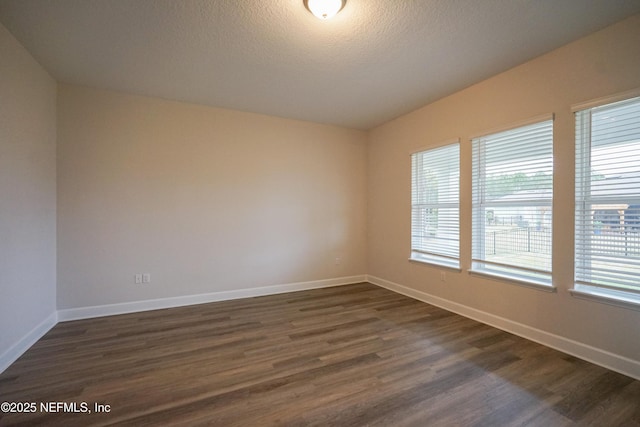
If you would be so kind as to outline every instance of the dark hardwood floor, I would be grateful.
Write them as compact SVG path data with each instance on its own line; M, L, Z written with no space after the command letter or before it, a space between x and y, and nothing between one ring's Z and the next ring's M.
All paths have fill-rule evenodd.
M561 426L582 425L605 426L640 426L640 382L630 378L504 332L367 283L354 285L62 323L57 325L0 376L0 402L37 402L36 413L0 413L0 425L169 425L270 426ZM93 413L42 412L40 402L74 402L80 412L84 401ZM110 412L95 413L94 403L109 405Z

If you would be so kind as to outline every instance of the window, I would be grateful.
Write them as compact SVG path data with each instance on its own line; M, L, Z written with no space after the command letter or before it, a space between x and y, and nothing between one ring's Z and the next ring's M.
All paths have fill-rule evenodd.
M535 285L551 287L552 217L553 158L553 120L551 115L549 119L509 130L472 139L472 272L504 277Z
M411 233L411 260L430 262L459 269L459 181L460 177L459 154L459 143L457 142L445 146L412 154L412 210Z
M575 290L606 297L640 303L640 97L583 110L576 111L576 180L575 245Z

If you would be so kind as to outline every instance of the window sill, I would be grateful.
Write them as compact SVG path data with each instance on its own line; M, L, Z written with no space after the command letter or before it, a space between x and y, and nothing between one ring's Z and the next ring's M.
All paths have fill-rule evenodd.
M636 301L626 298L609 295L596 291L587 291L572 289L568 290L572 296L582 299L592 301L638 311L640 311L640 301Z
M556 287L552 285L532 280L528 280L512 276L470 269L468 272L472 275L499 280L510 284L515 285L526 287L533 289L552 293L557 291Z
M442 268L450 270L459 273L463 271L454 265L443 262L438 262L437 260L420 258L411 256L408 260L413 263L424 264L422 265L430 266L436 268Z

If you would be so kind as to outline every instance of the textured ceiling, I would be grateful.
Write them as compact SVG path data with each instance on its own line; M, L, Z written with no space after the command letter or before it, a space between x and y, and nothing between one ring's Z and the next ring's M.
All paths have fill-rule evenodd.
M345 8L331 21L321 21L312 16L298 0L0 0L0 20L46 69L59 81L239 110L363 129L368 129L526 61L640 11L640 0L348 0Z

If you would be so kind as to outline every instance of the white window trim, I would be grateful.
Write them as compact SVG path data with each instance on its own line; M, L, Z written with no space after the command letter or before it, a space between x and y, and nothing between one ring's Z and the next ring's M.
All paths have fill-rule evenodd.
M425 151L432 150L445 147L449 145L456 144L460 144L462 139L458 138L454 138L443 142L428 146L424 146L416 149L412 149L412 150L408 152L409 156Z
M622 296L616 295L613 293L601 288L591 287L594 289L589 291L572 288L568 291L573 297L581 299L605 304L632 310L640 311L640 301L633 300Z
M486 262L481 260L474 260L472 256L472 266L466 271L472 275L494 279L505 282L547 292L556 292L557 288L553 283L553 272L548 272L549 281L538 281L534 279L520 277L506 273L500 273L491 271L487 271L482 268L474 267L474 263L480 264ZM506 125L489 129L470 136L468 141L471 145L474 139L478 139L498 133L503 132L538 123L551 120L555 125L555 113L546 113ZM550 204L552 207L555 203L553 196ZM553 137L555 141L555 126ZM472 247L473 245L473 230L472 232ZM471 206L473 211L473 202Z
M633 293L582 283L576 282L574 277L573 287L568 290L573 297L589 301L592 301L622 308L640 311L640 300ZM627 91L571 105L571 111L574 116L574 130L576 129L575 122L575 114L582 111L599 107L623 101L634 98L640 97L640 88L635 88ZM578 167L584 167L576 163L575 169L577 173ZM575 259L575 250L574 252L574 263L578 263L579 259ZM574 141L577 145L577 135L574 135ZM577 191L577 184L574 193Z
M513 122L510 124L488 129L471 135L468 139L470 143L474 139L485 137L493 134L511 130L545 121L551 120L555 120L555 113L546 113L533 117L515 122Z
M445 268L457 272L462 272L462 270L459 266L460 262L458 257L456 260L458 261L458 266L452 264L448 264L444 261L447 257L442 256L438 257L439 259L435 257L431 258L429 254L424 253L416 251L412 251L408 261L412 262L440 268Z
M640 88L636 88L628 91L623 92L612 95L594 99L580 103L573 104L570 108L572 113L605 105L617 102L622 101L640 96Z
M539 282L531 279L517 278L511 275L488 272L471 268L467 272L472 275L501 281L506 283L549 293L553 293L557 292L557 288L555 285L544 282Z
M460 264L460 247L458 247L458 257L452 257L428 253L414 250L410 240L411 252L408 261L438 268L445 268L453 271L460 272L462 271ZM458 146L458 161L461 161L461 138L455 138L434 145L413 150L409 152L409 158L411 159L413 155L426 151L446 147L450 145L457 144ZM458 216L460 213L460 196L458 196ZM411 176L411 188L413 188L413 170ZM458 234L458 246L460 243L460 234ZM447 263L447 259L452 259L451 263ZM459 181L459 192L460 190L460 183ZM459 229L457 233L461 233ZM412 204L411 209L414 208Z

